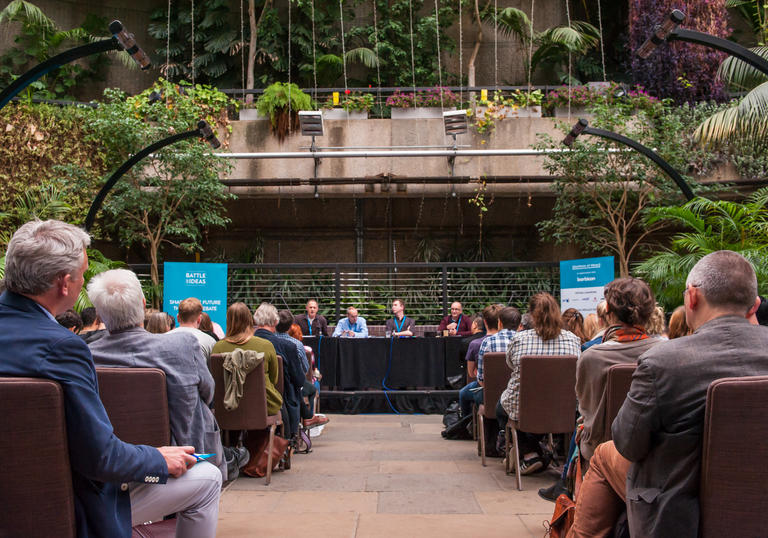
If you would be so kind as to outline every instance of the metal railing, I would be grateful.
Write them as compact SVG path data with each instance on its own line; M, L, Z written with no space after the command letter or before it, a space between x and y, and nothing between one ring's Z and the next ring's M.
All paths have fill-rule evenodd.
M465 313L476 313L489 304L496 303L526 308L529 297L537 292L545 291L559 297L559 264L555 262L499 262L477 263L460 263L300 264L228 264L228 304L240 301L255 309L261 302L269 302L280 308L287 308L296 314L304 312L306 301L311 298L319 301L320 311L333 324L344 315L347 307L354 305L370 324L380 324L391 316L390 307L392 299L399 298L405 302L407 314L422 324L438 323L443 316L448 314L451 301L462 301ZM143 282L149 283L149 265L131 265Z

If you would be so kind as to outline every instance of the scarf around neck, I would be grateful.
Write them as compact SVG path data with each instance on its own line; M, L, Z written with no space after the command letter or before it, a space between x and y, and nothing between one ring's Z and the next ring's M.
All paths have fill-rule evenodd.
M602 340L603 343L610 341L616 341L623 343L641 340L649 338L644 327L637 326L633 326L615 325L608 328L605 333Z

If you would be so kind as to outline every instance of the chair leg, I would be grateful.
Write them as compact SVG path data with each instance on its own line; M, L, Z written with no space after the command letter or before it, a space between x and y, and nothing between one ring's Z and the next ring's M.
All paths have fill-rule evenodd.
M511 471L511 457L510 428L508 424L505 428L505 471L508 476Z
M478 432L477 431L478 427L477 418L477 408L475 404L473 402L472 407L472 424L473 440L477 440L478 436Z
M519 449L518 440L517 429L512 426L512 435L514 454L514 461L516 473L517 486L519 491L522 491L522 485L520 463Z
M484 422L484 418L482 414L479 414L480 430L478 433L479 435L479 441L481 461L482 466L486 466L485 433Z
M272 459L272 452L275 434L276 426L274 423L270 428L269 432L268 453L268 457L266 475L266 484L264 485L269 485L271 481L271 476L273 464Z
M550 451L552 454L552 458L555 465L558 466L559 464L558 462L554 444L553 436L552 432L548 434L549 446Z

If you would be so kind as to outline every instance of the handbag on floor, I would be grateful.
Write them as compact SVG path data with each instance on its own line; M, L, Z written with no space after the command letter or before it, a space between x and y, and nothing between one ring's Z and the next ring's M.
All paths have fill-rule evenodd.
M248 463L242 470L243 473L252 477L265 477L267 472L269 435L268 430L264 430L258 432L250 431L245 444L249 451L251 457ZM275 435L272 450L272 471L278 466L283 456L290 445L290 441Z

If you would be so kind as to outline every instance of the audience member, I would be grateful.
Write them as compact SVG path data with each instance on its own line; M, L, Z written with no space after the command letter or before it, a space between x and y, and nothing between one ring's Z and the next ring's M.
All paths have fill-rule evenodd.
M194 446L199 452L216 454L209 461L221 469L223 480L227 479L227 470L218 426L211 410L214 393L214 382L208 368L206 359L195 338L184 332L170 332L163 334L153 334L142 328L145 302L140 282L133 272L125 269L114 269L99 274L92 278L88 285L88 297L95 306L109 333L89 345L95 364L99 366L158 368L165 372L172 444Z
M584 317L584 333L587 339L587 342L591 341L599 331L599 322L598 317L596 313L591 313Z
M106 328L98 316L94 307L92 306L83 309L80 314L81 318L83 321L83 327L80 332L79 335L87 344L107 334Z
M231 353L237 349L255 352L263 355L267 411L270 416L280 413L284 400L277 387L279 372L279 366L276 352L274 346L268 340L254 336L252 315L247 305L241 302L236 302L229 306L226 316L227 331L224 338L216 342L212 350L213 354ZM244 444L248 450L250 457L243 469L244 473L250 476L258 476L257 469L261 453L264 447L264 436L254 430L246 433Z
M591 339L585 332L584 327L584 317L576 308L569 308L562 313L563 326L562 328L576 335L580 340L582 344L584 344Z
M702 258L689 273L683 297L687 323L693 332L689 337L673 339L655 346L640 357L628 395L612 426L613 441L599 446L594 454L577 502L574 536L597 536L609 531L626 503L630 535L635 536L656 536L697 537L699 521L699 486L702 438L707 390L712 381L726 377L768 375L765 350L768 345L768 329L751 326L747 319L759 306L755 273L749 262L737 253L729 251L717 251Z
M601 343L604 334L608 326L606 301L603 298L597 305L596 312L599 330L591 336L591 339L582 345L581 350L584 351L594 345Z
M146 307L144 311L144 325L145 329L148 322L152 314L160 312L161 311L156 308L150 307Z
M168 316L163 312L156 312L151 314L145 324L145 330L154 334L163 334L170 331L170 327L168 321Z
M520 358L527 355L580 355L581 343L577 336L562 328L562 321L559 307L555 299L550 294L543 292L535 295L529 300L529 311L533 319L534 329L522 331L514 335L507 350L507 363L512 371L507 387L501 396L496 411L500 429L504 429L508 419L518 421L519 400ZM521 474L530 474L545 468L549 463L550 456L544 453L539 443L541 436L518 430L518 444L521 457Z
M665 340L668 339L665 335L666 330L665 315L664 309L660 305L655 305L654 310L653 310L645 328L648 335L659 337Z
M312 348L308 346L304 345L304 349L310 363L310 368L314 368L312 375L312 381L316 389L320 389L319 381L321 377L320 373L316 366ZM294 322L288 330L289 335L303 343L303 335L299 326Z
M276 327L275 337L282 339L288 343L294 345L297 355L301 362L301 369L304 375L300 391L299 406L300 416L302 420L302 425L306 428L312 428L326 424L330 419L319 415L314 415L314 399L317 393L317 389L306 377L310 367L302 342L292 337L288 333L291 327L294 323L294 317L288 309L278 311L279 321ZM305 403L303 397L308 397L309 404Z
M206 312L202 312L200 325L198 328L204 333L212 338L216 341L222 339L215 333L213 323L210 317Z
M532 316L528 311L522 315L520 325L518 331L530 330L534 328L534 321Z
M79 334L83 326L82 320L79 314L72 309L69 309L63 313L56 316L56 321L61 325L75 334Z
M210 357L211 352L216 340L199 329L200 324L202 320L203 309L200 300L194 297L190 297L181 301L178 307L178 311L177 318L180 325L169 332L177 333L182 332L192 334L198 341L199 345L205 356L206 360Z
M470 318L463 314L463 308L461 302L453 302L450 307L450 315L445 316L441 321L438 328L438 333L443 336L447 330L449 336L468 336L472 333Z
M690 331L686 321L685 307L681 305L675 309L670 317L669 323L668 336L669 340L689 335Z
M385 329L394 337L399 337L414 336L413 329L415 326L415 321L411 318L406 316L404 311L405 307L403 299L394 299L391 308L393 314L393 318L387 320Z
M478 352L475 364L469 353L466 357L467 364L470 374L475 373L477 380L469 383L462 388L459 393L460 409L463 416L467 416L471 413L472 403L479 405L483 400L482 386L484 381L483 376L482 357L479 352L480 348L486 339L497 334L501 326L499 322L499 316L502 309L501 305L495 304L487 306L483 309L482 314L487 336L478 344Z
M319 305L315 299L309 299L306 304L306 314L301 314L295 317L295 322L299 325L304 336L328 336L328 326L326 318L318 313Z
M472 317L471 328L471 335L462 338L460 349L460 356L466 359L469 349L470 344L474 341L485 337L485 331L482 316L478 314ZM479 347L478 343L474 351L474 360L476 360L476 354Z
M755 313L756 320L758 324L764 326L768 325L768 301L764 296L759 296L760 301L760 305Z
M299 427L301 390L305 379L305 370L294 343L276 335L276 328L280 320L277 309L269 303L262 303L253 314L253 318L256 329L254 335L268 341L274 346L276 353L282 357L284 376L283 401L285 405L288 439L293 439L298 432Z
M334 331L332 336L337 337L366 338L368 337L368 330L366 321L364 317L358 315L358 310L354 307L351 306L347 308L347 316L339 320Z
M166 313L165 314L167 318L167 322L169 327L169 331L170 331L176 328L176 321L174 317L170 314Z
M88 267L86 249L91 238L81 229L59 221L29 221L14 233L7 247L4 282L6 289L0 299L0 375L44 378L56 381L62 386L71 470L77 536L130 536L132 524L161 520L165 515L177 513L177 535L182 536L214 536L216 532L221 481L221 473L208 463L195 464L192 446L154 448L124 443L115 436L99 396L94 366L89 348L82 339L55 323L54 317L72 307L83 285L83 275Z

